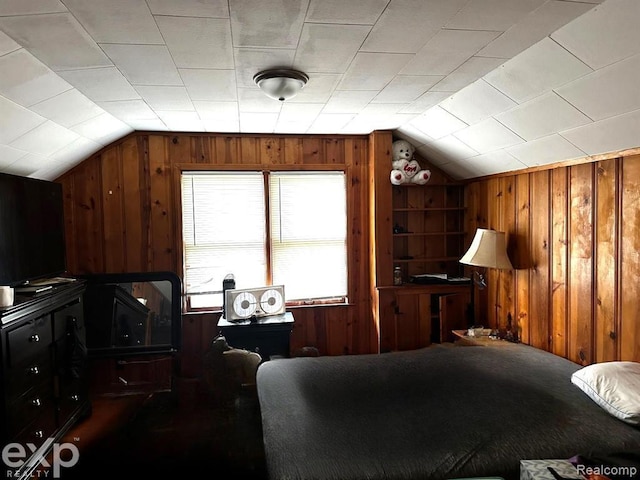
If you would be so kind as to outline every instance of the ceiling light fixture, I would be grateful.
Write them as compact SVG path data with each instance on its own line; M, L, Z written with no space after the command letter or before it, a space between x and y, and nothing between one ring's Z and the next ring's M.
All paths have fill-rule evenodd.
M253 80L261 89L269 97L280 101L284 101L293 98L305 86L310 78L304 73L299 71L287 69L274 69L272 70L266 70L259 73L254 76Z

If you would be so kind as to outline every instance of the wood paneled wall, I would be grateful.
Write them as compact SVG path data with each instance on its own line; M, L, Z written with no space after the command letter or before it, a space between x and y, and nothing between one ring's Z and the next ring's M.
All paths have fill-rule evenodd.
M368 286L369 262L369 223L368 213L369 189L367 169L369 136L334 136L178 134L134 133L101 151L58 179L64 185L68 270L74 274L106 272L173 271L181 277L182 240L180 234L179 176L182 169L222 168L269 169L287 168L306 169L337 169L346 171L348 180L349 306L331 306L294 309L296 322L292 336L292 350L308 345L316 346L323 354L368 353L377 350L377 336L373 326ZM203 349L211 337L211 322L217 322L217 315L190 314L184 316L186 349Z
M509 256L514 266L514 271L487 271L488 288L480 292L476 310L479 323L493 327L506 328L509 315L523 342L565 357L582 364L615 360L640 360L640 281L640 155L631 154L597 161L483 179L469 183L466 193L468 246L477 226L507 232Z

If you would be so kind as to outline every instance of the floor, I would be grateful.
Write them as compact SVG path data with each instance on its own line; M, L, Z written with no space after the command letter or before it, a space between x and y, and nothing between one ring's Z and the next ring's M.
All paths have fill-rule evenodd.
M79 460L76 465L64 468L60 475L62 479L110 478L127 477L176 478L199 477L205 472L215 475L220 472L228 472L227 477L266 480L259 408L254 392L250 392L231 403L210 402L210 398L190 388L188 393L165 393L92 398L92 414L69 431L63 440L77 446Z

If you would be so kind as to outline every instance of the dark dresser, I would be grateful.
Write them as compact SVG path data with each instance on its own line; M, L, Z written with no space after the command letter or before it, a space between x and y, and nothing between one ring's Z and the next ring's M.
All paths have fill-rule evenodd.
M45 292L28 296L17 295L13 306L0 308L1 338L0 350L2 355L1 378L3 388L1 433L3 446L16 443L23 447L26 453L23 459L19 454L14 458L11 465L5 465L7 478L29 478L54 445L75 422L91 410L88 394L87 361L83 312L83 293L86 285L82 280L57 285Z

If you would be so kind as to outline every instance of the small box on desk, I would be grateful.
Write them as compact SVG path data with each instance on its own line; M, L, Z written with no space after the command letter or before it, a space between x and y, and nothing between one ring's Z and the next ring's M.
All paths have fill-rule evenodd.
M544 459L540 460L521 460L520 465L520 480L559 480L549 469L549 467L555 471L560 476L565 479L584 480L583 476L579 475L575 466L567 460L555 459Z

